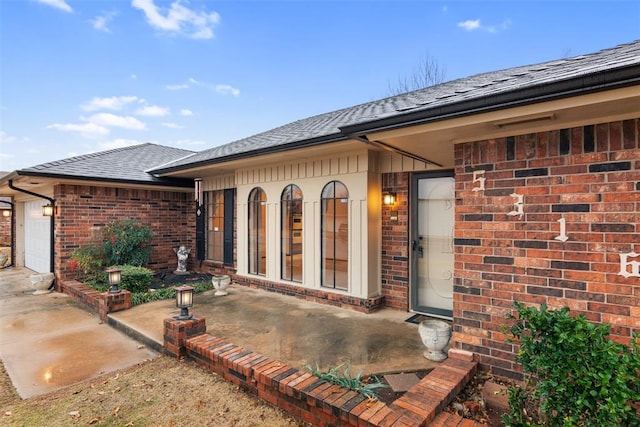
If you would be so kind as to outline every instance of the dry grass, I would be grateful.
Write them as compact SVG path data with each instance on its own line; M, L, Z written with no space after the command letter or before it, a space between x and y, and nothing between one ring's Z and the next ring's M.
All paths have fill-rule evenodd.
M189 361L181 361L163 356L151 361L80 383L52 393L24 400L20 399L2 365L0 365L0 426L71 426L75 425L114 426L277 426L289 427L304 425L284 412L246 393L217 375L209 372Z

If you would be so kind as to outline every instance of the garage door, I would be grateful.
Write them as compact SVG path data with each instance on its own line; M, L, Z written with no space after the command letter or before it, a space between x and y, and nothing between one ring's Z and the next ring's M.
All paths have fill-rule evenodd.
M42 207L47 201L37 200L25 203L25 216L24 220L25 240L25 266L30 269L40 273L45 273L50 272L50 217L42 217Z

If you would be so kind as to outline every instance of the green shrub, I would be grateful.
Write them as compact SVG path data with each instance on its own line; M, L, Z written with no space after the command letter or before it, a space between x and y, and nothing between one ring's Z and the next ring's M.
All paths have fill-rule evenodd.
M127 290L133 293L136 292L146 292L150 287L153 276L153 271L148 268L130 265L116 265L109 268L116 268L121 270L121 281L120 288Z
M145 225L137 223L131 220L117 220L106 226L104 230L104 238L102 244L104 252L106 265L127 265L141 266L148 263L150 255L150 249L149 244L152 238L152 234L149 227Z
M85 246L76 249L72 252L70 268L72 272L75 272L79 279L82 279L93 276L97 272L104 270L104 252L101 246Z
M174 287L169 288L152 289L142 292L132 292L131 296L132 306L133 306L159 300L174 299L176 292ZM194 287L194 291L196 294L213 289L213 285L210 280L205 282L200 282L190 285Z
M332 384L340 386L360 393L369 399L378 400L378 389L388 387L387 385L379 381L377 377L373 376L371 377L371 381L365 382L362 378L362 370L354 377L351 376L350 372L350 366L347 365L343 371L339 371L343 364L331 368L326 372L321 370L317 364L316 364L315 368L308 365L307 368L311 373L313 375Z
M502 418L506 426L526 426L530 425L553 426L639 426L640 420L631 403L640 401L640 365L639 336L634 334L629 347L608 339L610 325L602 324L596 325L586 320L584 316L570 316L568 307L550 311L544 304L538 309L516 302L517 317L508 316L516 322L507 330L512 337L508 341L520 345L517 361L522 364L526 382L521 387L509 387L510 412Z

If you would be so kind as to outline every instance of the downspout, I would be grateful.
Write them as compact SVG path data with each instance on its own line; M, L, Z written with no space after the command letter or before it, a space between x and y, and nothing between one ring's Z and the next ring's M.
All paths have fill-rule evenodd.
M11 252L11 257L9 265L4 266L4 268L12 267L14 265L15 253L15 214L14 203L3 200L0 200L0 203L5 203L11 206L11 242L10 246Z
M55 242L54 237L55 215L55 209L54 207L54 212L50 219L50 272L54 273L54 280L52 283L51 288L55 287L55 282L54 259L55 254L54 245ZM55 207L55 201L54 199L47 196L32 192L28 190L19 188L13 185L13 180L9 178L8 183L9 188L26 194L45 199L49 201L51 205Z

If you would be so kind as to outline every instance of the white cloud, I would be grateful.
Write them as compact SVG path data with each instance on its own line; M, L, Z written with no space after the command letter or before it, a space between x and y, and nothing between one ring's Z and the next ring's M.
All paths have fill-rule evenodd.
M73 12L73 10L69 4L67 4L65 0L35 0L39 3L43 4L71 13Z
M81 106L82 109L86 111L95 111L103 109L112 110L121 110L125 106L138 100L138 97L134 96L123 96L117 97L113 97L103 98L95 97L88 103Z
M181 129L184 127L175 123L169 122L164 122L163 121L162 126L173 129Z
M170 114L170 109L166 107L162 107L153 105L155 106L146 106L141 108L136 111L136 114L144 116L154 117L158 117L165 116Z
M241 91L239 89L227 84L214 84L206 82L200 81L192 77L189 77L186 82L181 84L171 85L164 86L170 90L175 90L186 89L192 86L197 86L204 87L217 93L224 95L228 95L239 96Z
M506 30L510 27L512 23L510 19L505 19L501 24L497 25L482 25L480 18L475 20L468 20L458 23L457 26L467 31L481 30L490 33L494 34L500 31Z
M135 74L131 74L130 77L132 80L136 80L137 79L137 75Z
M115 12L106 12L101 15L96 16L95 18L89 21L93 25L94 29L106 32L111 32L107 25L109 21L111 21L113 17L115 17L117 13Z
M169 9L156 6L153 0L132 0L132 7L142 10L146 17L149 24L156 29L174 34L180 34L195 39L210 39L214 37L213 28L220 20L220 15L216 12L195 11L184 6L180 0L176 0L170 5Z
M180 115L185 116L193 116L194 113L191 110L187 109L181 109L180 111Z
M91 124L107 127L116 127L133 130L146 130L146 124L131 116L122 116L109 113L99 113L93 115L88 118L81 118Z
M54 129L65 132L75 132L79 133L83 136L90 138L100 137L109 134L109 129L103 126L94 123L74 124L62 124L57 123L47 126L47 128Z
M164 87L169 90L179 90L188 89L189 87L189 85L185 83L181 84L177 84L167 85Z
M240 90L230 85L223 84L219 84L215 86L215 91L219 93L224 95L228 95L239 96L240 92Z
M472 31L477 29L480 28L480 20L478 19L476 20L468 20L461 22L458 23L457 26L462 28L467 31Z

